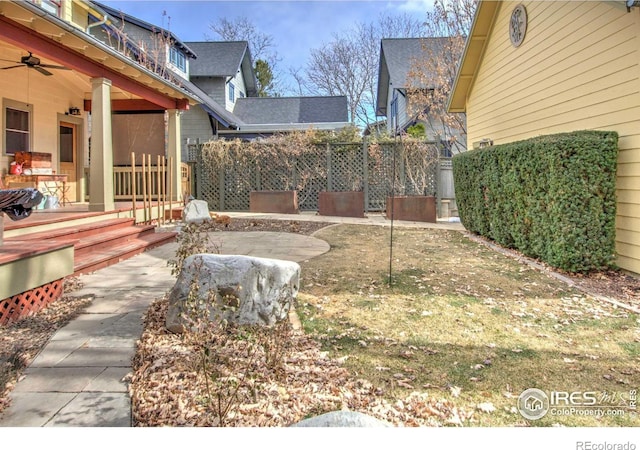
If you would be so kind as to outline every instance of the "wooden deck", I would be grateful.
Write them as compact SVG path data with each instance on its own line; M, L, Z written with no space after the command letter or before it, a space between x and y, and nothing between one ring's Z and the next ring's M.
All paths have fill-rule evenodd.
M151 209L138 208L134 211L130 202L117 203L113 211L91 212L87 204L74 204L50 210L34 210L29 217L15 222L3 216L4 228L3 239L0 245L0 303L6 319L9 310L16 310L18 302L22 310L25 294L37 288L49 291L48 283L59 283L68 276L91 272L126 259L151 248L175 240L176 232L156 232L156 226L172 216L171 212L183 206L178 202L173 202L173 209L168 204L154 203Z

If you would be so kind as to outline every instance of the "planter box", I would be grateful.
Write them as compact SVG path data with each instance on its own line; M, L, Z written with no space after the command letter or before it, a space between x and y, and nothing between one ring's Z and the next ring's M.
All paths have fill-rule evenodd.
M291 214L298 214L299 212L298 206L297 191L252 191L250 194L250 211L253 212Z
M319 192L319 214L327 216L356 217L364 219L364 192L360 191L345 191L341 192Z
M393 220L403 220L435 223L437 221L436 208L436 198L433 196L395 196L393 199ZM391 197L387 197L386 204L386 217L391 220Z

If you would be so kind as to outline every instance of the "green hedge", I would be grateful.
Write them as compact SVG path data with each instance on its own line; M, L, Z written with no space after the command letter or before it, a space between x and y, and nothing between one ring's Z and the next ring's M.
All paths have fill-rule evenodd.
M571 272L585 272L614 267L616 202L615 193L618 137L616 132L580 131L546 136L467 152L453 157L453 169L456 197L460 218L466 229L491 239L503 246L516 249L526 255L543 261L554 267Z

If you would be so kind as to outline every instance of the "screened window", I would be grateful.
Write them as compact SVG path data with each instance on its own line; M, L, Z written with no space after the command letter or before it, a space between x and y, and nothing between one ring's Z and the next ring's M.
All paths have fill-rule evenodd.
M186 73L186 56L179 50L173 47L170 50L170 62L179 69Z
M229 101L234 102L235 100L235 87L233 83L229 83L229 87L228 96Z
M30 137L31 133L30 120L30 110L17 109L12 107L5 107L5 154L14 154L19 151L30 151Z

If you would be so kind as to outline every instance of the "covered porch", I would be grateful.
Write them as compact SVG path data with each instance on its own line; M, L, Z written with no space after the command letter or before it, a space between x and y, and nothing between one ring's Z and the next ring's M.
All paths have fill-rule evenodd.
M33 312L61 295L64 279L118 261L175 238L172 233L156 233L157 225L163 221L165 212L183 204L180 122L181 112L200 101L169 77L137 63L135 59L91 36L86 15L94 12L81 10L89 4L79 2L73 16L73 23L46 12L33 3L22 1L2 1L0 5L0 69L0 96L3 133L0 145L0 180L7 180L3 188L26 187L23 183L41 189L40 182L47 178L46 192L62 200L57 209L35 209L27 219L12 221L0 212L0 322ZM128 166L131 170L141 165L142 154L162 160L165 172L157 179L163 181L156 194L142 203L142 194L123 193L117 184L119 167ZM15 173L12 167L17 154L46 155L47 166L30 165L28 173ZM85 25L75 23L84 14ZM132 152L141 158L131 160Z

